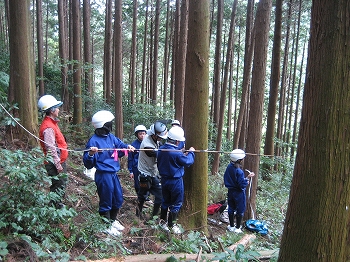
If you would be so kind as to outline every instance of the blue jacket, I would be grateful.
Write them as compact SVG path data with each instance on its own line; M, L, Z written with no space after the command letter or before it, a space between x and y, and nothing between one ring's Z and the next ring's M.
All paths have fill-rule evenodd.
M248 179L245 178L244 173L242 169L236 167L234 163L231 162L227 167L225 172L224 175L224 183L226 188L231 189L237 191L245 191L246 188L248 184Z
M120 170L120 166L119 161L115 161L114 157L112 157L114 150L104 150L106 151L97 152L93 156L89 156L88 151L84 151L83 160L84 166L89 169L96 167L97 171L108 172L117 172ZM96 147L101 149L110 148L108 149L117 148L125 148L129 147L118 138L110 133L106 136L98 136L95 134L90 138L86 145L86 149L89 149L91 147ZM117 156L120 157L125 154L119 151Z
M166 143L159 148L157 159L157 164L159 172L162 178L179 178L183 177L184 173L184 166L188 167L194 163L195 156L194 152L188 152L187 156L181 150L175 151L161 151L164 149L177 150L177 146L169 143Z
M132 152L129 152L128 157L128 169L130 173L133 173L133 170L137 169L138 165L139 151L134 150L136 151ZM135 149L139 149L142 141L141 142L138 138L131 143L131 144Z

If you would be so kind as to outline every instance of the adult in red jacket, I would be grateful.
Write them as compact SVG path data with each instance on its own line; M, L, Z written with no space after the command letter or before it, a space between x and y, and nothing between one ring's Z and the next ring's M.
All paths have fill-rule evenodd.
M45 167L49 176L53 177L51 186L49 191L57 193L60 197L54 201L52 201L56 208L63 208L64 206L62 200L64 196L66 183L67 183L66 166L65 162L68 156L67 144L65 139L58 126L58 121L59 107L63 104L61 101L57 101L52 95L43 95L38 102L38 106L41 111L45 112L45 116L40 127L39 132L40 144L45 155L49 154L52 158L53 162L49 161L45 161Z

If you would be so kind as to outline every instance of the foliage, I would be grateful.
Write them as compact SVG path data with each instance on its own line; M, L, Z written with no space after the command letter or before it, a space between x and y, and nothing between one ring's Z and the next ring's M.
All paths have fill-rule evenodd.
M3 182L2 188L3 188L0 200L1 221L0 228L7 227L10 231L17 232L21 232L27 230L35 234L40 234L48 230L49 222L58 223L70 217L73 217L75 213L74 210L57 210L48 204L59 197L57 193L47 193L42 191L41 188L47 188L51 180L48 176L44 176L46 172L42 165L44 158L39 156L43 154L37 147L29 152L24 152L20 150L14 153L7 150L0 150L1 158L5 160L2 164L4 164L4 173L1 174L1 179Z
M236 251L237 252L231 251L233 250L226 249L226 252L218 253L216 253L216 255L213 259L213 260L226 261L259 261L259 260L255 258L259 256L259 253L255 251L246 251L244 250L244 246L240 244L240 245L237 246Z
M68 208L56 209L50 202L60 197L58 194L46 191L50 185L51 177L46 176L46 171L43 166L44 157L42 157L42 152L37 147L27 153L20 150L14 152L2 149L0 150L1 162L0 182L2 180L0 199L0 234L0 257L8 254L9 244L18 241L26 242L38 258L46 260L65 261L69 261L70 256L68 251L80 242L85 243L89 243L91 248L98 247L101 251L101 256L109 256L113 253L122 248L117 240L112 239L109 243L96 238L96 233L100 232L105 229L106 225L102 224L98 215L85 214L86 221L81 223L81 228L78 229L72 221L77 214L73 208Z

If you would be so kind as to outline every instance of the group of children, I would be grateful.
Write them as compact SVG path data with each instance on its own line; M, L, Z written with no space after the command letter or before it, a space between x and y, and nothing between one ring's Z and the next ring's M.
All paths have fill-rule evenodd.
M157 121L148 129L143 125L136 126L134 134L137 138L131 144L127 144L112 134L112 124L115 117L110 111L102 110L94 114L92 118L92 123L95 129L94 134L88 141L83 156L84 166L89 169L96 168L95 181L99 198L99 213L106 222L110 224L106 232L115 236L119 236L124 228L116 218L123 203L123 196L121 184L117 173L120 169L118 158L128 154L128 168L131 176L134 180L134 185L138 199L138 204L136 210L136 215L141 218L144 204L149 198L150 194L154 195L154 200L152 216L156 216L160 213L160 225L164 230L176 233L181 233L180 227L176 224L176 220L183 203L184 193L184 186L183 182L184 168L193 164L195 159L195 149L191 147L185 151L185 139L184 132L178 120L174 120L169 131L164 123ZM45 163L49 175L54 176L63 171L68 152L66 143L57 125L58 109L63 103L48 94L39 99L38 107L47 114L40 128L41 144L45 154L49 152L53 153L55 163ZM228 190L228 211L230 224L226 230L238 233L242 232L240 228L246 204L245 195L245 189L250 180L244 176L241 165L245 155L244 150L236 149L230 153L231 161L224 174L224 183ZM53 185L63 190L66 180L60 181L52 180ZM248 177L255 175L251 172ZM164 145L159 142L165 140ZM233 221L236 216L236 225Z

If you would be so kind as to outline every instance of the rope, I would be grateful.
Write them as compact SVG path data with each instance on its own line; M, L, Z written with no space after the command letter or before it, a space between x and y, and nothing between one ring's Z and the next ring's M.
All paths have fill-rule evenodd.
M30 135L39 141L40 141L49 146L62 150L66 150L69 152L85 152L91 150L89 149L70 149L60 148L55 145L50 144L41 139L35 135L33 134L22 125L6 110L4 106L0 103L1 108L11 117L13 121L14 121L23 129ZM201 149L203 150L194 150L191 152L200 153L216 153L225 154L229 154L232 152L224 151L211 150L205 149ZM177 151L181 151L183 150L169 149L150 149L146 148L144 149L136 149L136 151L166 151L170 152ZM98 151L109 151L122 150L126 150L131 151L131 149L119 148L101 148L103 149L98 149ZM246 155L257 156L277 157L273 155L256 154L252 153L246 153ZM189 152L189 150L185 150L185 152Z

